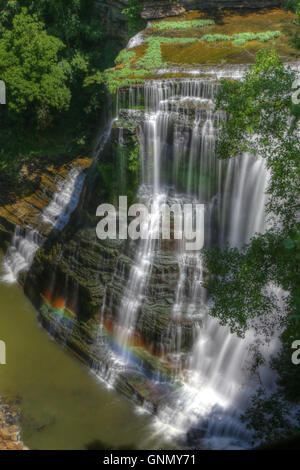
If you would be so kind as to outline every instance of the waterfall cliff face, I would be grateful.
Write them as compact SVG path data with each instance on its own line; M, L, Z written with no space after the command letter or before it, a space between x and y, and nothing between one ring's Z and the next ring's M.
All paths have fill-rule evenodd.
M115 385L118 375L129 369L147 374L147 361L135 360L134 347L143 342L156 358L158 365L150 377L154 383L170 382L177 385L168 397L167 403L160 403L154 425L161 431L167 427L169 436L188 437L195 444L205 447L225 448L249 446L251 437L240 421L240 415L257 385L249 371L251 360L249 346L255 342L254 332L249 331L245 339L239 338L209 315L208 299L203 284L205 276L201 252L186 252L183 244L171 239L168 243L153 239L152 232L162 204L194 202L205 204L205 247L232 245L241 248L255 233L264 231L265 223L264 212L268 174L262 157L245 154L226 162L216 159L215 147L220 121L226 117L222 113L214 111L214 101L218 86L216 78L207 76L206 78L153 81L140 86L120 90L118 97L118 120L139 124L141 179L138 196L140 202L154 205L155 211L148 221L148 238L139 242L130 242L127 251L133 262L129 270L121 260L116 267L112 282L107 285L101 319L101 329L106 322L113 323L112 335L116 344L110 356L110 372L104 376L111 385ZM106 343L97 336L98 346L104 348ZM124 287L121 293L117 279L123 279ZM114 314L112 307L117 297L117 307ZM262 382L265 376L262 368L259 372ZM168 379L163 374L164 368L168 368ZM122 141L124 130L121 126L120 131ZM267 375L265 385L271 385ZM271 350L262 351L267 357Z

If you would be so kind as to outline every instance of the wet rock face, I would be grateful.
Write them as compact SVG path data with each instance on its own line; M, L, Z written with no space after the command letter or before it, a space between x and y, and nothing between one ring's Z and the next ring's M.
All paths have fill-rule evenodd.
M34 228L38 228L42 238L46 237L49 232L49 226L45 225L41 227L40 218L43 211L49 204L54 194L58 189L59 185L64 183L72 169L79 168L83 170L91 165L91 158L79 158L59 166L50 164L45 168L36 172L36 177L38 184L31 193L23 197L16 197L12 200L9 200L0 205L0 248L5 251L10 245L12 237L14 232L15 226L19 226L23 228L29 227Z

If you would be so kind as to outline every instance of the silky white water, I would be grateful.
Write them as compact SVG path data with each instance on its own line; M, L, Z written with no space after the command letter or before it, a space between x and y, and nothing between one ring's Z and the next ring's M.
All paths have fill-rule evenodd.
M42 218L43 222L48 224L57 230L61 231L65 227L69 220L71 215L77 206L85 177L86 176L77 169L72 169L69 174L66 180L59 185L58 190L53 196L52 200L48 206L43 210Z

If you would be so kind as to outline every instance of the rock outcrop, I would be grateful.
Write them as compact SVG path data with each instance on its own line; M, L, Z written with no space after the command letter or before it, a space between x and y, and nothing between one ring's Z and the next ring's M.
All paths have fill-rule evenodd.
M144 3L145 5L142 11L142 17L146 19L153 19L179 15L187 11L194 10L210 10L222 8L223 9L256 9L276 7L283 5L283 0L200 0L177 0L173 1L167 0L159 0L155 1L147 0Z
M21 432L19 423L20 413L20 407L19 409L20 400L16 398L15 399L9 398L0 398L0 450L26 450L21 440Z
M58 185L62 184L68 175L72 168L81 168L82 170L91 165L91 158L80 157L67 163L59 165L50 164L46 167L28 176L28 181L33 180L32 189L25 195L19 195L11 199L4 189L1 195L0 202L0 208L0 249L6 250L10 243L16 225L24 228L29 227L41 229L41 235L47 235L49 230L49 226L40 227L39 219L43 210L50 202L54 193L57 191Z
M145 0L141 3L144 5L141 14L144 19L153 19L179 15L187 11L194 10L206 10L222 8L223 9L255 9L277 7L283 4L285 0ZM104 24L120 39L126 31L125 23L125 19L121 12L125 8L129 6L129 0L108 0L100 1L96 0L96 5Z

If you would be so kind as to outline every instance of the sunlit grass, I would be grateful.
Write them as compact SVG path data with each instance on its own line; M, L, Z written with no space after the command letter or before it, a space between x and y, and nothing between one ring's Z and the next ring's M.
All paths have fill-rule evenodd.
M244 45L247 41L251 41L255 40L261 42L266 42L272 39L277 38L281 36L281 31L264 31L266 32L254 33L250 32L238 33L232 35L218 34L209 34L205 35L198 40L209 43L213 42L222 41L233 41L233 45Z
M187 29L194 28L204 27L216 24L214 20L207 19L209 20L199 20L177 21L162 21L155 23L151 24L152 28L163 30Z

